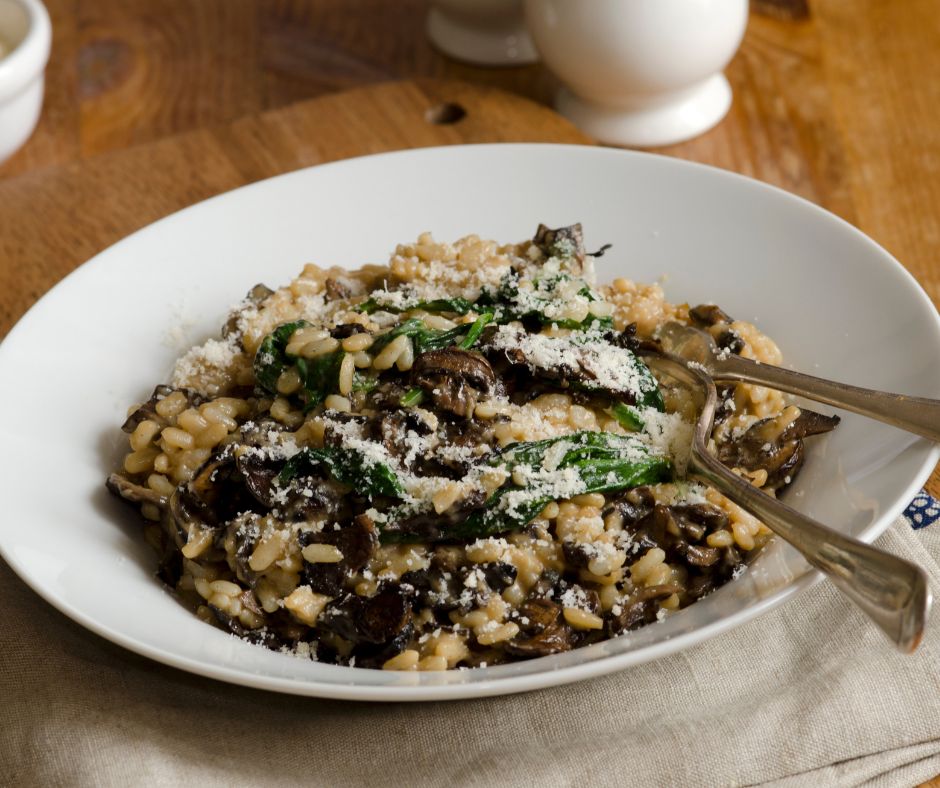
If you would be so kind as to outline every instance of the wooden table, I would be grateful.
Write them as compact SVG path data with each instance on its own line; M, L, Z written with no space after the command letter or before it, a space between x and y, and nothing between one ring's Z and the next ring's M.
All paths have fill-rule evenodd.
M53 52L47 73L47 98L40 125L28 145L0 168L0 220L5 186L41 179L52 169L67 172L82 160L102 161L98 172L121 166L114 152L184 133L215 128L215 143L236 118L343 89L397 78L442 77L502 88L548 105L557 83L541 65L491 70L454 63L432 50L422 33L427 0L151 0L46 0L54 26ZM936 303L940 303L940 21L935 0L818 0L756 0L743 46L727 71L736 95L730 114L717 128L695 140L660 150L670 155L706 162L770 182L817 202L861 228L889 250L914 274ZM0 253L0 272L25 280L7 300L1 336L49 282L14 272L14 261ZM269 174L248 160L233 183ZM936 471L927 488L940 496L940 475ZM157 199L148 208L156 217L166 210ZM208 193L227 186L214 182L203 186ZM204 196L194 185L190 200ZM474 139L472 131L454 139ZM556 127L553 134L574 134Z

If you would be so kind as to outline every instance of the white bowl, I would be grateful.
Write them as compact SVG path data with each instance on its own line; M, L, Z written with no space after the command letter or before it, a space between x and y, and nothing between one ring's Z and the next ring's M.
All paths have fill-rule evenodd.
M555 685L626 668L716 636L795 596L819 578L793 550L775 541L739 579L663 621L613 640L538 660L464 671L403 673L322 665L249 645L201 622L153 577L157 558L144 542L137 514L107 494L103 484L127 440L119 430L129 403L143 401L185 347L218 332L227 309L256 283L285 284L307 262L353 266L385 260L396 244L429 229L445 240L473 232L506 241L530 237L540 221L555 227L581 220L590 249L612 241L614 245L596 264L602 280L625 275L647 283L667 274L666 295L674 301L716 302L734 316L754 322L779 342L788 363L807 371L861 385L925 396L940 395L940 324L934 307L912 277L885 251L842 220L799 198L731 173L665 157L603 148L550 145L499 145L434 148L354 159L279 176L208 200L138 231L82 266L42 298L0 344L0 500L0 554L23 579L66 615L118 644L176 667L240 684L306 695L373 700L424 700L493 695ZM844 532L870 541L892 522L930 474L940 451L927 441L848 413L836 431L815 441L787 502Z
M39 0L0 0L0 38L5 46L13 50L0 59L0 163L11 156L28 138L37 124L42 105L44 88L44 70L49 57L51 41L51 25L47 11Z
M742 40L748 16L748 0L539 0L526 0L525 11L530 33L543 61L565 84L556 97L556 107L582 130L603 143L643 147L671 144L696 136L718 123L731 106L731 87L722 72Z

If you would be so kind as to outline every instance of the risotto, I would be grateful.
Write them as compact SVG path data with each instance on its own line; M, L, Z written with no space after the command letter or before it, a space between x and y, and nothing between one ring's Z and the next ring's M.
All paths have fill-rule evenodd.
M292 283L275 291L258 284L230 314L219 336L189 351L148 401L131 409L123 428L130 444L121 469L108 478L109 489L141 510L146 538L159 555L159 575L205 620L256 644L329 663L394 670L439 670L482 666L557 653L656 623L736 577L770 535L765 526L712 489L682 480L696 408L688 391L653 376L636 351L654 345L658 327L671 320L705 329L725 351L775 365L782 360L774 341L715 306L669 305L660 287L620 279L598 287L593 268L605 250L586 254L579 225L555 230L540 226L532 241L505 245L471 236L439 244L428 233L396 249L387 265L349 270L308 265ZM722 386L711 448L725 464L773 496L790 484L803 463L803 437L831 429L837 422L787 404L778 392L744 384Z

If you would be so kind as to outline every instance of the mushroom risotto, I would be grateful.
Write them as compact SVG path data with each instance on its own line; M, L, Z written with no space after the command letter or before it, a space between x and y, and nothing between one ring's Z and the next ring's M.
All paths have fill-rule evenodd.
M159 554L159 576L195 608L197 616L254 643L324 662L396 670L437 670L485 665L557 653L653 624L734 578L771 534L761 523L710 488L681 480L696 407L689 391L654 377L635 351L655 344L657 327L670 319L705 329L725 351L775 365L782 361L776 345L749 323L734 320L716 306L669 305L660 287L620 279L598 287L592 269L604 250L586 254L579 225L553 231L541 225L532 241L502 246L473 236L442 244L427 234L397 248L387 266L369 265L356 271L308 265L292 283L275 291L258 284L230 314L219 337L192 349L178 361L170 381L132 411L123 426L130 444L121 469L107 480L110 490L141 508L147 539ZM721 461L773 496L791 483L803 463L803 437L832 429L837 421L788 405L777 391L744 384L719 386L720 404L711 447Z

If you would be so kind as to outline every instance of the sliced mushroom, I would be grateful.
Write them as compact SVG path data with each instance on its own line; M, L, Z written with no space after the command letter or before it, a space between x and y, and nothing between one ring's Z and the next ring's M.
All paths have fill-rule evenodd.
M762 470L767 471L767 479L762 488L779 492L791 483L801 468L804 460L803 438L827 432L835 428L840 420L838 416L827 416L808 410L801 410L798 416L781 431L779 427L779 418L764 419L753 424L743 435L719 446L718 459L729 468L741 468L751 472Z
M698 305L688 311L693 324L708 331L712 336L719 347L735 354L741 353L746 343L737 331L731 326L733 319L717 306L712 304Z
M539 633L556 623L562 615L562 609L560 605L544 597L530 597L520 606L517 617L522 623L522 629L527 632Z
M591 549L588 545L568 540L565 540L562 545L566 563L570 566L579 569L586 569L594 556Z
M268 626L258 629L249 629L233 618L210 603L209 608L222 628L244 640L273 650L277 650L288 644Z
M169 512L169 499L146 487L131 482L119 474L113 472L106 481L106 486L111 493L132 504L151 504L158 507L162 513L160 520L161 527L157 576L170 587L175 587L182 576L182 557L179 549L186 544L188 536L186 531L179 526Z
M518 572L515 566L506 562L499 561L477 564L477 568L482 571L486 582L489 588L496 593L500 593L510 586L515 582Z
M426 436L433 432L434 427L420 412L413 409L398 409L382 415L378 423L378 431L381 441L393 456L401 458L410 456L412 462L417 458L413 456L414 452L409 445L416 438Z
M250 568L249 562L260 537L260 529L257 522L258 516L251 512L238 515L227 527L226 539L231 539L235 546L234 559L234 566L230 560L230 565L239 580L253 589L257 581L257 573Z
M336 634L355 644L386 645L392 642L411 626L411 606L407 594L397 582L384 585L372 598L348 593L339 600L330 603L318 619L318 627Z
M402 586L410 586L414 592L413 604L416 610L425 607L431 608L438 618L449 625L450 621L446 614L459 607L459 598L463 587L463 580L459 568L461 557L456 549L439 545L433 552L428 568L406 572L401 577Z
M552 230L543 224L538 226L533 242L547 257L572 258L580 264L583 263L585 253L584 248L582 228L580 223Z
M326 296L325 300L330 301L346 299L350 297L351 291L349 287L339 280L331 277L326 280L325 284Z
M616 511L620 514L625 524L635 524L641 520L649 514L656 502L651 489L647 486L640 486L628 490L615 499L604 513L606 515Z
M713 304L703 304L689 309L689 315L693 322L700 327L711 327L720 324L731 324L732 318L719 307Z
M249 290L243 302L231 312L222 330L223 337L237 336L241 336L242 332L240 326L242 322L243 313L248 309L252 309L258 307L269 297L275 292L261 282Z
M359 333L367 333L366 328L360 324L356 323L344 323L336 326L330 330L330 333L333 338L340 339L344 339Z
M469 418L480 395L494 391L497 386L497 378L491 365L481 354L457 348L428 351L417 356L413 364L411 377L412 383L430 394L437 408L463 418Z
M279 470L273 464L250 452L244 452L236 459L236 467L241 474L247 489L255 499L265 507L270 508L274 507L276 490L275 483Z
M167 497L162 495L147 487L133 483L118 473L111 473L106 482L106 486L111 493L131 503L138 504L150 503L162 509L167 505Z
M335 596L340 593L347 578L367 565L378 545L378 533L372 520L363 513L337 529L329 526L318 532L304 531L297 536L301 549L312 544L321 544L334 546L343 556L337 563L310 563L304 560L303 582L310 585L315 592L331 596Z
M621 612L617 615L611 616L607 621L608 635L612 637L622 633L656 621L658 612L660 608L659 602L682 591L681 586L669 583L642 588L633 592L630 597L621 604Z
M698 503L694 504L680 504L670 507L673 514L677 517L684 536L691 541L699 541L708 532L725 529L729 521L728 514L717 506L709 503Z
M383 538L390 541L407 541L425 542L446 541L450 529L462 523L475 511L484 508L487 498L481 491L475 491L453 504L443 512L438 513L432 509L414 514L402 519L386 523L383 527Z
M506 644L505 651L511 655L524 658L531 658L549 655L569 650L575 645L575 636L573 631L563 618L561 606L543 597L535 597L527 600L519 609L521 633Z
M243 504L245 498L241 475L237 473L235 462L228 451L223 451L211 457L197 471L192 480L177 487L170 497L168 512L183 531L188 531L189 526L196 525L205 529L219 528L246 508Z
M695 601L710 593L731 579L734 575L744 564L742 556L739 550L732 546L717 549L718 555L716 560L700 570L690 563L690 575L686 583L686 593L689 599Z

